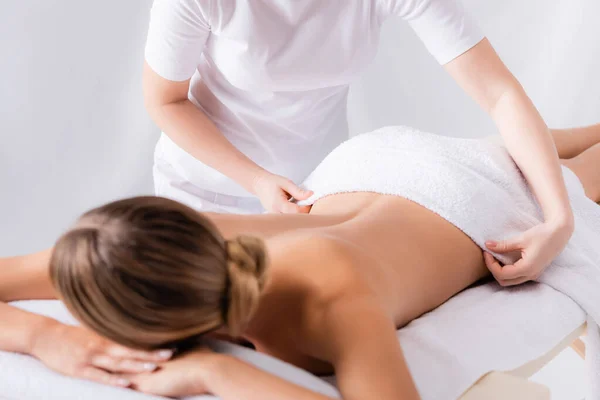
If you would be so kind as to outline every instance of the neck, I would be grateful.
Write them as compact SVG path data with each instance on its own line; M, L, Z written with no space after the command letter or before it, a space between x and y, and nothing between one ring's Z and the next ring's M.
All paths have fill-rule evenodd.
M280 315L289 311L289 307L290 301L295 301L297 297L303 295L299 291L294 289L297 287L293 282L286 283L282 281L286 279L285 274L279 274L278 270L270 267L268 279L262 291L257 309L247 327L243 335L244 339L252 343L259 349L264 341L268 339L269 335L277 333L274 328L273 321L281 320Z
M234 338L229 335L226 328L221 328L212 333L208 334L208 337L215 339L229 341L227 342L238 343L249 342L256 346L263 336L263 332L268 331L271 325L269 322L272 318L273 312L276 312L276 307L272 306L279 304L283 293L278 293L273 284L273 277L270 273L261 293L257 309L240 338Z

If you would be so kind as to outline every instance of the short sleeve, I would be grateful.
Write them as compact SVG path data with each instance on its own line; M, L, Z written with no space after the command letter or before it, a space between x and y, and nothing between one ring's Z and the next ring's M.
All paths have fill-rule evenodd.
M484 35L476 23L464 8L460 0L383 0L387 2L388 12L401 17L406 20L425 45L428 50L441 65L446 64L473 47L483 39Z
M210 33L210 27L207 17L210 11L205 8L212 2L205 0L154 0L151 12L150 22L145 51L145 58L150 67L160 76L170 81L184 81L191 78L200 62L205 45Z

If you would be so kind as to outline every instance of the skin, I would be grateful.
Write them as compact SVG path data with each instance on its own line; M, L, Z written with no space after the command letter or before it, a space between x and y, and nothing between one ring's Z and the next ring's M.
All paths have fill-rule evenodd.
M272 261L268 279L257 311L243 337L255 345L257 349L318 374L335 372L344 399L417 399L418 395L396 337L396 329L439 305L463 289L489 274L480 249L458 229L434 213L403 198L366 193L332 195L313 205L310 215L268 215L246 216L207 214L227 238L241 234L253 234L264 238ZM157 372L113 376L142 391L170 396L213 393L224 399L322 399L326 398L296 386L225 355L213 354L203 348L163 365ZM32 354L61 372L65 365L76 365L98 371L103 367L77 355L81 347L74 334L50 336L61 324L52 325L47 319L2 305L0 315L8 328L1 331L0 348ZM29 297L54 297L47 275L49 251L30 256L1 260L0 297L6 301ZM600 125L585 129L595 138L588 149L564 163L578 175L587 193L600 195ZM114 345L103 342L89 360L101 358L113 368ZM119 363L149 356L120 353ZM58 344L73 350L65 355ZM448 259L460 259L461 263L447 263ZM78 333L83 337L85 330L79 327ZM88 377L97 380L97 371ZM48 329L38 329L46 321Z
M484 40L443 67L450 75L493 119L511 155L529 183L544 213L545 223L510 241L510 248L521 251L523 257L519 265L520 274L515 283L536 278L563 249L573 232L573 217L562 176L556 148L547 126L520 84L499 58L488 40ZM188 99L190 81L174 82L162 78L146 64L144 68L144 88L146 107L153 120L176 143L194 157L226 175L257 196L267 211L282 213L298 213L307 211L287 201L291 197L301 200L309 197L310 193L304 192L288 179L270 173L257 165L228 142L216 126L203 111L193 105ZM489 250L498 251L501 244L491 240L488 244Z
M237 182L248 191L256 195L266 209L272 212L291 213L303 212L302 208L287 201L292 197L301 200L307 199L312 193L302 189L288 179L268 172L256 164L231 144L206 115L188 99L190 80L183 82L168 81L157 74L145 63L143 73L143 84L146 109L153 120L164 132L169 132L169 137L179 146L193 156Z
M518 237L510 238L508 247L521 252L522 258L518 261L519 277L513 283L536 279L557 255L564 249L574 229L572 212L563 179L556 147L547 127L540 115L520 84L501 61L488 41L485 39L472 49L446 65L446 69L456 81L493 119L501 135L510 154L523 173L543 211L545 222L531 229ZM486 246L492 251L505 250L505 242L489 241Z

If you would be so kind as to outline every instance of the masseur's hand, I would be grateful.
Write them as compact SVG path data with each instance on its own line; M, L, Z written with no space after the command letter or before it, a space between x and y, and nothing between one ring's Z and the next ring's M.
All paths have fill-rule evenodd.
M296 213L307 213L311 207L302 207L289 201L292 197L296 200L306 200L312 195L311 191L304 190L299 187L293 182L287 178L266 172L259 174L254 180L253 185L253 192L260 200L262 205L268 212L275 213L283 213L287 214Z
M511 286L538 279L541 274L562 251L566 245L573 232L572 224L561 222L546 222L535 227L516 237L501 241L486 241L486 247L491 251L499 254L514 253L519 253L521 258L512 265L501 265L489 252L484 252L484 258L487 266L497 281L503 286Z
M152 371L157 368L158 363L167 361L172 355L172 351L168 350L149 352L130 349L113 343L84 328L66 325L49 319L38 331L31 344L30 354L42 361L46 366L64 375L90 380L109 385L123 387L129 387L131 384L130 380L120 376L124 373L138 373Z

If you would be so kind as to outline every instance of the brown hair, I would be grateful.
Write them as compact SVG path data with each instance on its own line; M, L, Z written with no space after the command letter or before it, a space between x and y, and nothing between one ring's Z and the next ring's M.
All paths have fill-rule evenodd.
M242 236L226 241L211 222L193 209L171 200L157 197L138 197L111 203L88 212L67 232L57 242L50 261L50 274L53 284L67 307L82 323L98 333L118 343L132 347L151 349L169 345L225 326L231 336L240 336L256 310L261 290L265 281L267 261L263 242L258 238Z

